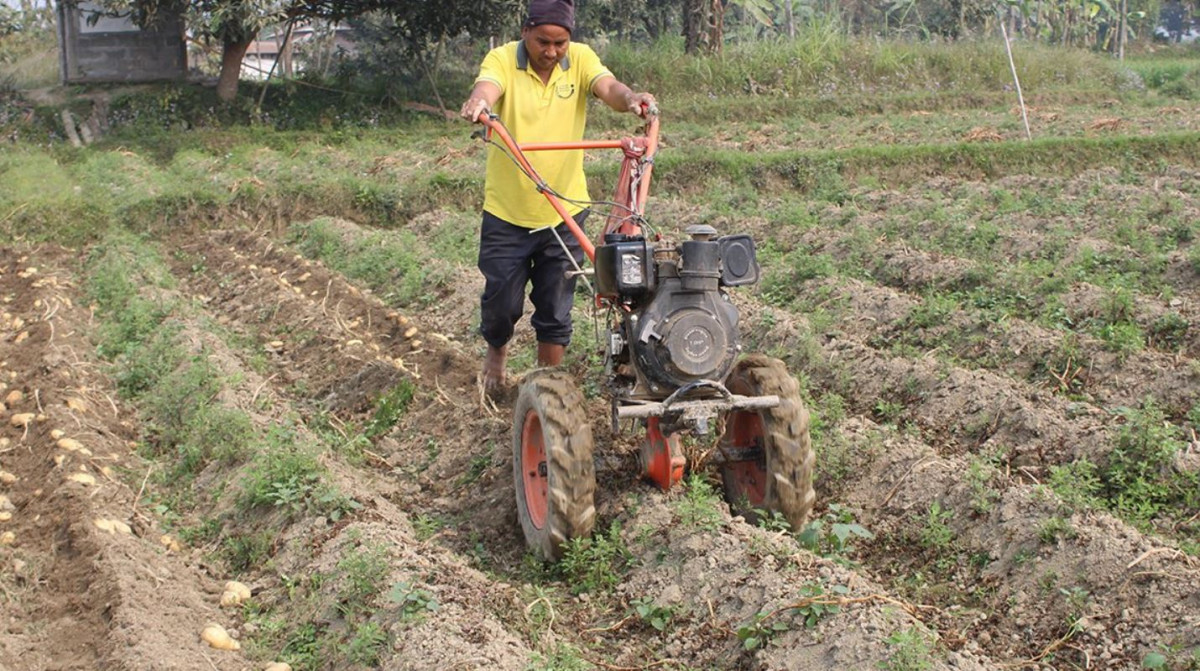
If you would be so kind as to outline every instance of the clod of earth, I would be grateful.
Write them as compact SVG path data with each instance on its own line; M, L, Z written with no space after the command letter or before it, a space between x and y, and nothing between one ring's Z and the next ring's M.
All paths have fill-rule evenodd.
M11 406L16 404L23 400L24 396L23 392L20 390L12 390L6 395L5 400L6 403Z
M238 641L229 636L228 632L219 624L211 623L206 626L201 634L201 639L213 648L223 650L240 650L241 646Z
M7 546L11 545L15 543L15 533L11 531L7 531L0 535L0 546Z
M164 535L160 537L160 544L169 551L174 552L181 552L181 547L180 543L169 535Z
M0 484L10 485L14 483L18 480L18 477L12 473L8 472L9 471L0 470Z

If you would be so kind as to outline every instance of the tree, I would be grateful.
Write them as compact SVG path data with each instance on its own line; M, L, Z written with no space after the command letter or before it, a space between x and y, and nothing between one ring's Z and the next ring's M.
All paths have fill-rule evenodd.
M724 19L725 7L722 0L683 0L683 34L685 41L685 52L691 54L702 53L719 53L724 39Z
M195 39L214 39L221 44L222 54L216 95L227 103L236 97L242 60L249 46L264 28L286 21L320 20L338 22L376 10L385 12L395 20L399 33L415 43L428 44L428 36L452 35L468 28L484 25L513 0L442 0L435 2L416 0L399 1L391 0L227 0L100 0L107 12L115 16L129 16L140 27L149 27L167 13L183 12Z

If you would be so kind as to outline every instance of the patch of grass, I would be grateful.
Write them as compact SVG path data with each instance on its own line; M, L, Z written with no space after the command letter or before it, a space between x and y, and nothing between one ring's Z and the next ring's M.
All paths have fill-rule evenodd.
M431 613L437 612L440 608L440 603L431 592L413 585L411 583L402 581L392 586L387 599L399 609L401 620L405 622L416 622Z
M268 531L255 532L229 535L223 543L221 554L235 574L246 573L252 570L259 569L272 554L274 534Z
M1038 527L1038 536L1042 543L1047 544L1053 544L1057 542L1059 538L1071 539L1076 537L1077 533L1067 520L1057 516L1052 516L1041 521Z
M374 621L367 621L359 624L354 628L354 632L349 641L344 645L343 654L351 663L358 664L371 668L377 667L383 655L389 647L390 637L382 625Z
M856 539L872 540L875 536L869 530L858 524L851 510L837 504L831 504L828 511L819 518L812 520L795 535L801 546L818 555L838 562L844 565L850 565L849 556L854 552L854 543Z
M495 445L490 439L485 445L485 449L483 453L474 455L470 460L467 470L458 479L456 484L460 487L467 486L477 482L492 465L495 449Z
M928 633L915 626L910 628L900 630L890 635L886 640L889 647L888 657L880 666L888 671L926 671L934 668L934 644Z
M1147 400L1138 408L1123 408L1118 412L1124 421L1117 433L1114 447L1101 473L1102 496L1114 511L1134 523L1146 524L1165 515L1169 518L1190 516L1200 509L1200 475L1193 471L1181 471L1175 468L1175 458L1185 447L1181 428L1169 422L1161 408L1153 400Z
M685 527L705 531L714 531L722 526L724 518L721 512L722 499L712 484L696 473L688 477L681 496L671 503L672 510Z
M653 597L648 596L632 600L633 613L644 623L660 633L665 633L671 625L676 615L674 607L657 605Z
M1050 466L1050 475L1049 486L1067 505L1074 509L1083 509L1102 506L1103 502L1099 497L1104 487L1098 467L1088 459L1083 458L1061 465Z
M591 671L596 667L586 660L578 649L567 643L560 642L547 652L534 652L532 658L528 664L524 667L524 671Z
M972 455L969 461L967 475L967 481L971 489L971 508L976 514L983 515L991 512L994 508L1000 494L991 487L991 482L996 473L994 466L982 455Z
M373 611L373 602L380 592L383 582L389 571L387 550L382 545L350 548L338 564L339 584L337 599L337 610L345 616L368 615Z
M603 594L610 591L619 583L631 557L622 537L619 523L614 520L606 533L602 531L594 532L591 537L571 539L558 568L562 576L569 582L572 594L591 593Z
M957 535L948 523L954 516L953 510L943 508L940 502L936 500L931 503L928 513L925 517L919 535L920 544L923 548L934 550L943 550L949 548Z
M373 440L385 434L392 429L407 410L413 399L416 391L415 385L409 379L405 379L380 396L375 402L374 412L364 427L364 433L368 439Z
M314 448L301 442L291 426L275 426L255 452L254 457L241 482L241 490L237 499L238 508L245 513L257 508L280 508L290 516L307 512L327 515L335 521L348 512L358 509L361 505L342 494L324 480L325 470L318 462Z
M439 289L450 282L452 269L411 232L402 230L360 234L337 230L333 221L318 219L307 223L293 225L289 232L289 241L310 258L319 259L330 267L369 286L381 299L393 306L429 305L439 297Z

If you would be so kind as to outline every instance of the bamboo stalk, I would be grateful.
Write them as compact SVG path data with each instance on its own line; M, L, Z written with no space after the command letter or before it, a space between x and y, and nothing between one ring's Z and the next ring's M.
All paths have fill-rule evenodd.
M1023 99L1023 96L1012 52L1011 45L1007 29L1003 20L1001 23L1002 36L1003 35L1010 67L1013 77L1020 107L1026 136L1027 140L1031 140L1031 135L1026 106Z

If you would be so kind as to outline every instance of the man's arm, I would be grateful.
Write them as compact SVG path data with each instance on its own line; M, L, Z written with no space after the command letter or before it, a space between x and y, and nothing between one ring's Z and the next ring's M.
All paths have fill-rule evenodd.
M654 97L648 93L635 93L629 87L612 76L603 76L593 84L592 92L607 105L612 109L619 112L630 112L643 117L647 108L652 109L657 106Z
M476 83L463 106L460 112L461 116L471 122L476 122L484 111L491 110L502 95L500 87L492 81L482 80Z

